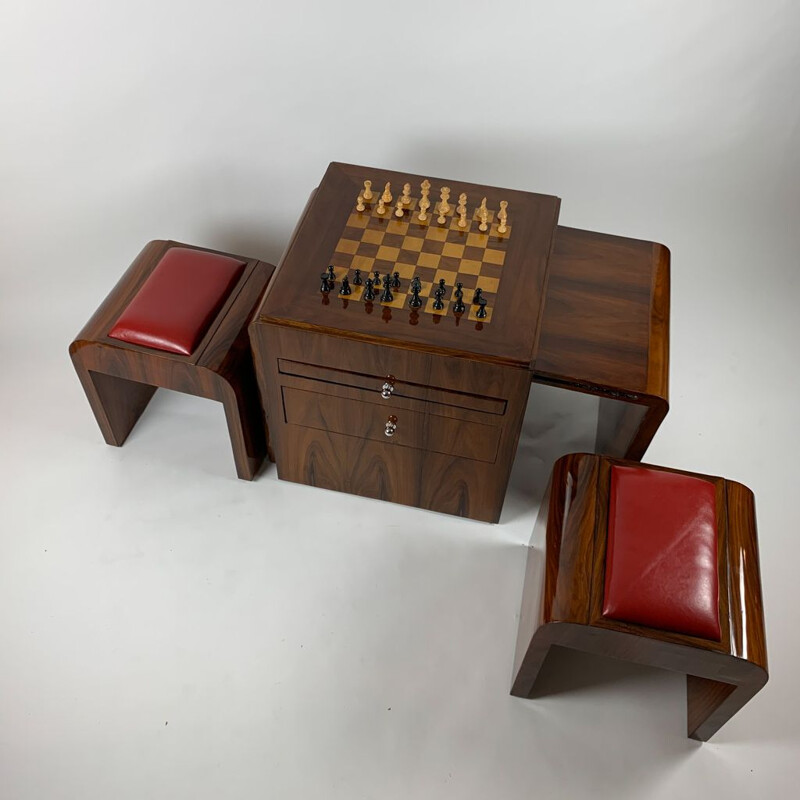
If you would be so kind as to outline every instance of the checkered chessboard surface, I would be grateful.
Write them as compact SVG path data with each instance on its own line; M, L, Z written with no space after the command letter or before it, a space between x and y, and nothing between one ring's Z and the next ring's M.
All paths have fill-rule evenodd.
M337 283L330 293L331 299L339 294L342 278L347 275L353 293L340 299L355 302L363 302L364 284L354 285L356 270L360 270L362 282L379 272L380 282L376 283L374 304L413 311L408 304L411 295L410 284L413 277L419 277L422 287L420 294L423 304L417 311L444 316L454 316L454 291L458 282L463 283L463 301L468 308L463 316L477 322L490 323L502 274L508 243L513 227L509 218L506 231L502 235L497 233L496 211L489 210L488 231L480 232L477 206L465 228L460 228L453 203L443 225L438 223L438 203L434 202L424 222L418 219L418 199L414 197L404 209L402 217L396 217L394 205L388 203L382 216L377 213L378 193L361 213L354 209L350 214L344 231L329 262L334 268ZM388 303L380 303L383 276L399 273L401 287L391 289L395 299ZM476 287L481 287L486 302L486 318L476 318L478 306L472 302ZM444 309L433 309L435 291L441 278L445 281Z

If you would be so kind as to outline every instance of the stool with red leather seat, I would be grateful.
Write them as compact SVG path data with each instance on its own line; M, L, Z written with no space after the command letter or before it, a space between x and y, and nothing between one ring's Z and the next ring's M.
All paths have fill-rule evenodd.
M122 446L158 386L216 400L223 403L238 477L252 481L268 450L267 432L253 368L247 326L275 267L260 261L167 241L152 241L143 250L71 344L69 353L107 444Z
M767 683L767 658L753 493L734 481L593 455L571 454L556 461L533 536L546 535L545 553L532 547L529 552L511 694L534 698L536 678L551 646L557 645L678 671L687 674L688 736L705 741Z

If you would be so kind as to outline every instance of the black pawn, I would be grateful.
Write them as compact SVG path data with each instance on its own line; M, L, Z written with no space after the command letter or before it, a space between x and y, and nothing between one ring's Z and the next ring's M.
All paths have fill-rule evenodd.
M477 301L479 307L476 313L476 318L481 319L486 318L487 316L486 306L487 302L486 298L480 296Z
M367 278L365 288L363 295L365 301L372 301L375 299L375 295L373 287L373 281L371 278Z
M411 288L412 295L409 301L409 306L412 308L418 308L422 305L422 301L419 295L420 293L420 288L417 284L412 281Z
M400 279L399 272L393 272L393 278L391 284L392 288L399 289L401 285Z
M446 294L445 278L444 280L443 278L439 280L439 287L442 291L442 295Z
M445 292L444 288L441 284L435 291L435 300L432 306L433 310L441 310L445 307L442 301L442 298Z
M323 272L320 276L321 283L320 288L320 292L327 293L330 289L328 282L328 272Z
M334 267L330 264L327 269L328 275L328 282L331 289L333 289L335 284L335 276Z
M353 294L347 276L343 276L341 283L341 286L339 292L340 295L348 295Z
M413 292L414 288L421 292L422 287L420 277L415 276L412 280L410 285Z
M360 269L356 269L353 281L353 284L359 286L357 285L362 285L363 281L362 282L361 271Z
M453 310L455 314L462 314L466 311L466 307L463 301L463 285L460 281L456 286L456 289L454 293L456 300Z
M393 295L391 291L390 278L388 274L383 277L383 291L380 299L382 303L391 303L394 299Z
M474 304L480 304L481 299L483 290L479 286L475 291L472 302ZM484 303L485 305L485 300Z
M381 285L381 281L380 274L378 270L377 270L373 272L374 277L373 281L375 286L378 287Z

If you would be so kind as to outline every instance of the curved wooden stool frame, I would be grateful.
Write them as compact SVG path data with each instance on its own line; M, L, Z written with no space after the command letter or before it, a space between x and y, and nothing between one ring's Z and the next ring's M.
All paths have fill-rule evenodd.
M70 346L70 355L105 440L109 445L122 446L157 388L162 387L218 401L223 404L237 472L240 478L252 481L268 451L268 440L254 372L247 330L248 323L274 270L274 266L254 259L247 260L243 273L192 355L184 356L132 344L108 337L108 332L170 246L206 251L205 249L170 241L152 241L145 247Z
M531 549L526 576L511 694L527 698L536 696L535 681L550 648L556 645L686 673L687 679L688 736L706 741L766 684L767 658L753 493L737 482L705 476L715 483L717 498L720 640L715 641L613 620L602 617L607 532L610 470L612 464L654 467L586 454L571 454L556 462L537 522L536 539L546 525L545 579L542 588L540 552Z

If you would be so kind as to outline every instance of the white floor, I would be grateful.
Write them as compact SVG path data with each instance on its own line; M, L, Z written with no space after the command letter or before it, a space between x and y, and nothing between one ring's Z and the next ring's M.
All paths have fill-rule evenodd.
M238 798L414 799L555 798L783 798L796 796L800 781L798 412L800 145L796 98L800 61L800 6L778 0L540 3L529 0L425 7L424 15L400 13L396 4L310 2L139 0L135 2L16 3L0 24L0 671L0 799L5 800L156 800ZM665 242L672 250L671 410L647 454L649 461L738 479L754 489L757 501L771 678L766 688L705 746L686 739L684 682L680 676L562 651L546 667L551 696L533 703L508 696L527 547L547 472L558 453L591 445L593 401L546 390L533 394L501 523L492 526L279 482L270 467L253 484L236 480L220 405L159 391L123 449L105 446L66 353L70 341L146 240L162 236L275 260L327 162L334 159L558 194L563 224ZM386 86L416 65L430 72L428 85L402 95ZM439 58L454 68L464 93L436 90ZM385 70L368 57L386 52Z

